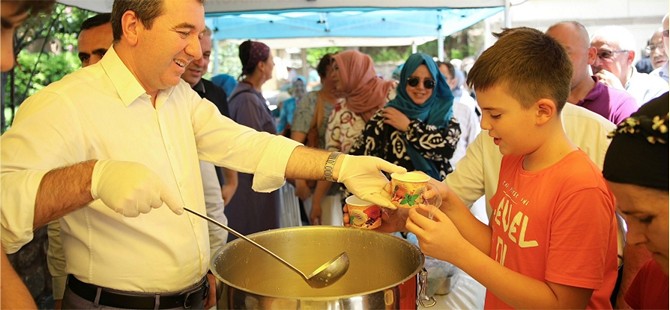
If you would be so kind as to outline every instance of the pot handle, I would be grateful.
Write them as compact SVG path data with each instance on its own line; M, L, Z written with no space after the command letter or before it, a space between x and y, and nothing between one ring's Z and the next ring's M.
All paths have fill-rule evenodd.
M419 274L419 293L417 297L417 303L423 307L428 308L435 306L437 302L436 301L433 296L427 296L426 291L427 291L428 283L427 284L428 276L427 271L424 267Z

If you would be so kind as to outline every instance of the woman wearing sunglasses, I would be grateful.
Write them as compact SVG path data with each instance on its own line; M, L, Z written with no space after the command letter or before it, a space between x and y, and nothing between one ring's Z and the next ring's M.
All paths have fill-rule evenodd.
M438 180L444 179L452 170L449 160L453 154L460 136L460 127L452 116L453 96L448 85L431 57L422 53L415 53L408 58L402 69L396 97L368 121L362 134L355 142L349 154L376 156L406 168L408 171L419 170Z

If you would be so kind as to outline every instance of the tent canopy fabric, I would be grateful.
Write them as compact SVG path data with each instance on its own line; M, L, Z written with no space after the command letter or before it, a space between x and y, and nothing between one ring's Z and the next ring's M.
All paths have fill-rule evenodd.
M207 24L213 31L215 39L271 39L282 38L367 37L401 38L414 37L432 37L445 36L468 27L483 19L503 11L501 6L491 8L467 9L377 9L379 10L346 8L334 9L321 9L313 11L301 11L266 13L220 14L208 14Z
M494 7L501 7L505 5L505 0L470 0L468 1L458 0L367 0L363 1L357 0L205 0L205 9L207 13L228 13L282 11L310 10L319 9L346 8L358 9L371 8L471 8ZM58 2L68 5L96 12L109 12L111 11L114 0L58 0Z
M275 40L274 49L281 45L308 47L333 46L391 46L421 44L431 40L439 39L466 28L480 21L504 10L505 0L472 0L468 1L456 0L326 0L205 0L206 23L213 30L214 40ZM57 0L61 3L97 12L110 12L114 0Z

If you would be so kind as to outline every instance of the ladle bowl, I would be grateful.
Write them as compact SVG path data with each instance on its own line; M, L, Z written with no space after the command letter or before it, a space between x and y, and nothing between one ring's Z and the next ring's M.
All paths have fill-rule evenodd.
M321 265L313 272L308 276L300 270L273 252L261 245L229 227L207 216L185 207L183 209L218 226L228 231L237 237L246 241L252 244L278 260L286 266L302 276L302 277L312 288L324 288L334 283L346 273L349 267L349 260L348 255L344 252L327 262Z

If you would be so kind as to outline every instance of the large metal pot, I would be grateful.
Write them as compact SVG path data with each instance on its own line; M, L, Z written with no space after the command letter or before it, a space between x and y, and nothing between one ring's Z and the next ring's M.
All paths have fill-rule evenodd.
M219 308L225 309L416 309L417 293L417 275L423 268L424 256L417 247L398 237L360 229L326 226L310 226L278 229L254 234L247 236L271 250L304 272L309 274L320 265L344 251L348 254L350 261L349 270L343 277L329 287L317 289L311 287L296 273L244 240L234 240L215 253L211 267L216 277L223 282L224 286Z

